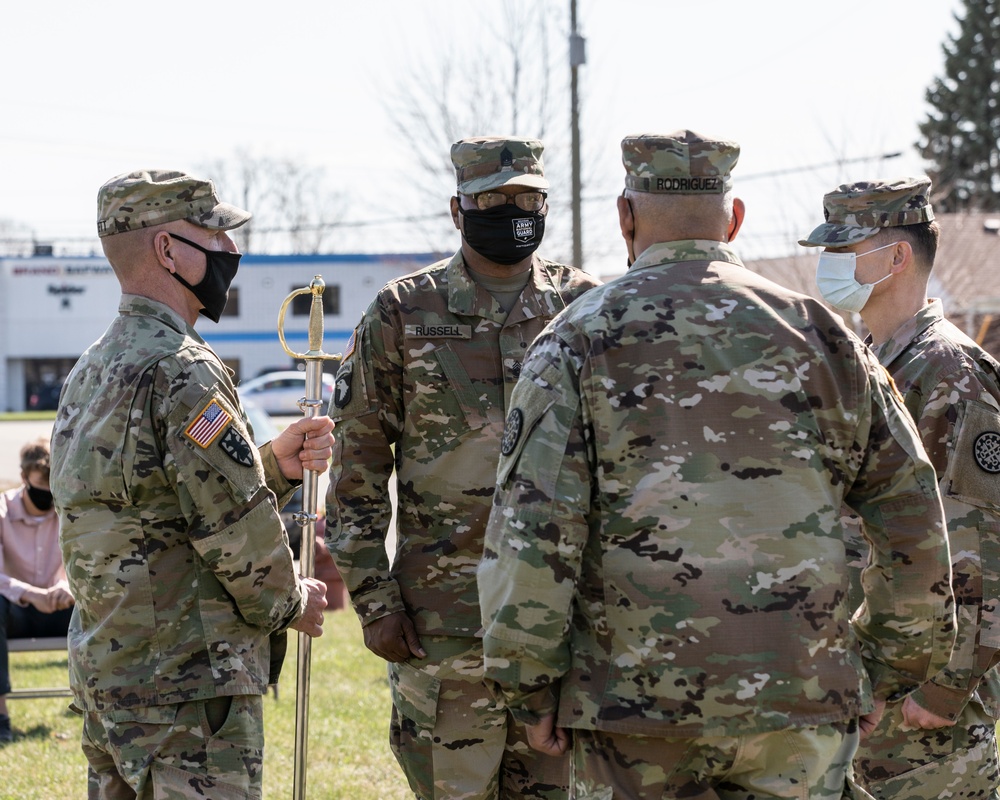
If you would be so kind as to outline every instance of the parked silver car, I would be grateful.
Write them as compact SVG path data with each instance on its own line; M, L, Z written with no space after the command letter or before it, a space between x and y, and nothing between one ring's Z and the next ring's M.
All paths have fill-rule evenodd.
M300 415L301 411L298 405L299 399L304 397L306 377L303 371L288 370L271 372L243 382L237 387L241 398L253 402L265 412L274 415ZM325 372L322 377L322 398L324 405L320 408L321 413L325 413L327 404L334 391L334 375Z

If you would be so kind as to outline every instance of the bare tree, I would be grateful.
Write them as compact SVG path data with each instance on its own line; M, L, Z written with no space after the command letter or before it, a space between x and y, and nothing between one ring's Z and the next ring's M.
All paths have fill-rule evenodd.
M9 219L0 219L0 256L11 257L19 257L31 255L33 247L32 237L29 228L25 224Z
M253 213L255 218L234 232L234 237L242 252L276 252L310 254L328 251L331 239L343 214L346 201L343 196L327 189L324 168L298 162L292 159L257 156L243 149L235 151L233 157L213 162L205 167L205 172L213 177L222 196L237 198L234 202Z
M454 189L455 174L450 159L450 146L459 139L480 135L516 135L546 140L558 121L569 120L565 103L552 103L553 96L564 96L552 86L562 76L568 81L562 62L553 63L555 29L567 26L552 4L512 0L504 0L500 5L484 4L479 7L487 29L495 36L488 48L481 42L452 40L449 49L422 50L409 71L395 85L378 89L388 116L402 140L409 143L416 174L412 181L429 201L439 205ZM559 148L548 148L545 154L546 174L554 184L560 184L559 195L569 197L568 152L562 153ZM420 230L431 250L446 249L455 234L449 217L443 214L438 225L421 224Z

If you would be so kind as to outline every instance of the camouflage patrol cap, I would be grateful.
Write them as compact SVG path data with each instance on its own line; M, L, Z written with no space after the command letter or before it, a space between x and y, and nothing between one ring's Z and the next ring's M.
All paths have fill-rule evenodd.
M889 181L864 181L841 185L824 196L824 214L826 222L815 228L806 238L799 240L799 244L808 247L840 247L855 244L870 238L884 228L917 224L933 220L934 216L929 197L931 181L926 177L907 177Z
M622 159L626 172L625 187L635 191L651 193L703 194L721 194L733 187L730 172L737 163L740 149L736 142L710 139L689 130L680 130L666 135L644 134L625 137L622 141Z
M544 190L549 189L549 182L544 178L542 157L543 145L540 140L508 137L478 137L460 140L452 145L451 158L456 170L457 191L462 194L469 195L509 185L515 185Z
M217 230L230 230L250 221L250 213L219 200L213 182L197 178L183 172L170 170L140 170L113 177L101 187L98 194L98 235L102 238L116 234L154 226L176 220L186 220L202 227Z

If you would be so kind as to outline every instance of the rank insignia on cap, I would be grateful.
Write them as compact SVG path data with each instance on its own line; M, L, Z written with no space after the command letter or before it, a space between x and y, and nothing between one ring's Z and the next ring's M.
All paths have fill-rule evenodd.
M501 167L513 168L513 154L509 148L505 147L500 154Z
M988 473L993 474L1000 473L1000 433L993 431L987 431L980 434L975 440L973 447L974 458L978 466Z
M523 412L518 408L514 408L510 413L507 418L501 440L501 455L508 456L514 452L521 434L523 425Z
M185 431L185 435L202 448L207 448L230 422L233 417L213 398Z
M231 426L219 442L220 448L231 458L238 463L248 467L253 466L254 460L250 444L248 442L235 427Z

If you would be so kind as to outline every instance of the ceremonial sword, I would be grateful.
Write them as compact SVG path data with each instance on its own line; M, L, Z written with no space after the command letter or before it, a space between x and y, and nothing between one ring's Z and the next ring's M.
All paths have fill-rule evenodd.
M339 357L322 351L324 328L322 295L326 285L318 274L307 288L295 290L285 298L278 315L278 334L284 351L293 358L305 360L306 366L306 383L305 396L297 403L307 419L321 414L323 361ZM293 787L293 800L305 800L307 763L309 693L312 637L300 631L298 635ZM318 499L318 474L310 470L304 470L302 510L293 516L302 529L300 544L300 570L303 577L314 577L314 554ZM311 294L308 333L309 350L305 353L296 353L289 348L285 340L284 329L287 308L294 298L304 294Z

